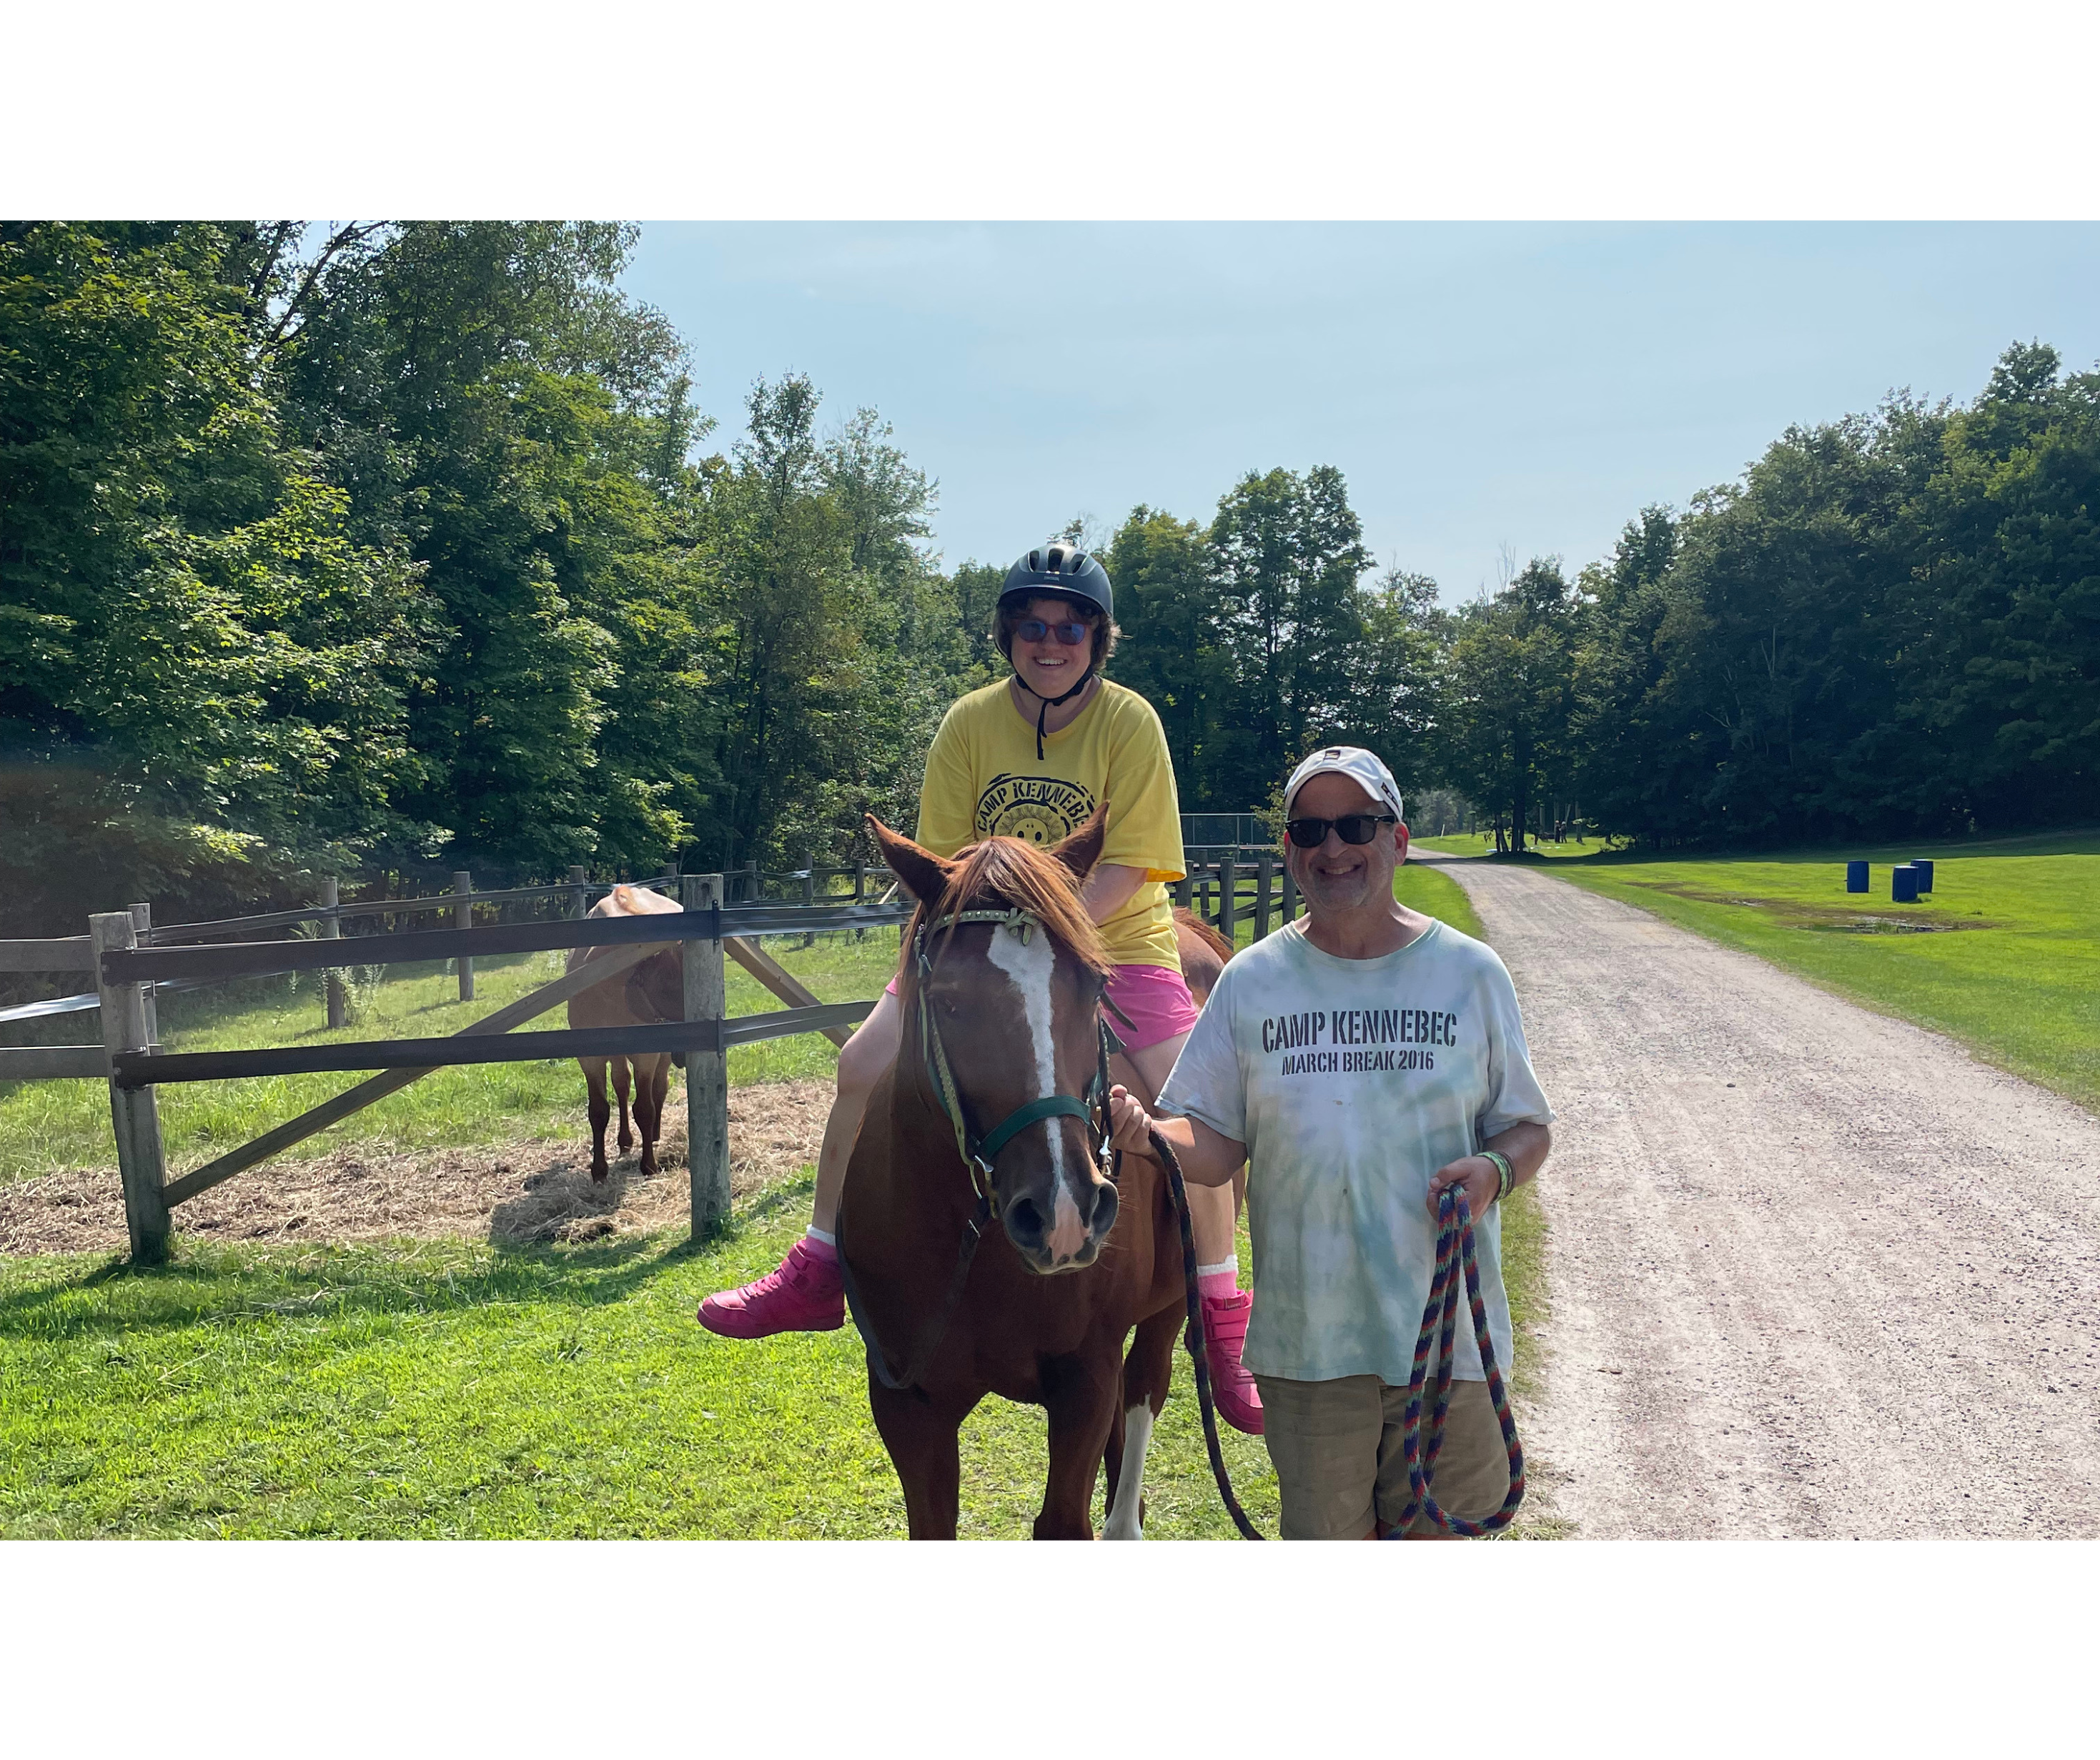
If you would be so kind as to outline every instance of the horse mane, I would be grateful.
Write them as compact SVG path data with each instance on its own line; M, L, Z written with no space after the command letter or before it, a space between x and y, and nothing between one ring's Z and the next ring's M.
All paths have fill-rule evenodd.
M1079 881L1062 862L1031 844L1012 838L995 835L964 851L937 904L930 908L921 903L906 942L929 917L935 922L968 909L1015 907L1032 915L1082 963L1097 975L1105 977L1114 969L1098 929L1081 904ZM952 926L942 936L942 953L953 934Z

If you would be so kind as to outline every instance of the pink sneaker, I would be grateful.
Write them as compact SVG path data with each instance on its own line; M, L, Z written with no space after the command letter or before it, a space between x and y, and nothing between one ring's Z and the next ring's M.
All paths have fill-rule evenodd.
M785 1331L836 1330L842 1326L845 1318L843 1284L837 1260L819 1256L805 1238L795 1243L776 1270L739 1288L710 1296L699 1305L699 1322L712 1333L734 1339L757 1339Z
M1264 1415L1257 1385L1240 1360L1251 1312L1251 1294L1238 1291L1228 1298L1202 1297L1202 1313L1214 1397L1219 1410L1235 1428L1250 1436L1263 1434Z

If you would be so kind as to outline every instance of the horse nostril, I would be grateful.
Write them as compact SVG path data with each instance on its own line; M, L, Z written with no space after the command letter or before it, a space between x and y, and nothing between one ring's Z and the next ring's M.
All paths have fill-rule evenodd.
M1047 1234L1047 1221L1035 1202L1026 1196L1017 1199L1006 1210L1004 1220L1007 1232L1016 1245L1030 1251L1041 1251Z
M1105 1237L1111 1230L1118 1213L1119 1195L1114 1183L1104 1181L1096 1188L1089 1226L1091 1233L1096 1238Z

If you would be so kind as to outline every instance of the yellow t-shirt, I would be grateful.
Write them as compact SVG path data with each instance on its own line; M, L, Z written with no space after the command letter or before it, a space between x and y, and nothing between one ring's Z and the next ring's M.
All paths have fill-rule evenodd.
M1081 827L1104 799L1110 804L1103 861L1143 869L1146 877L1130 898L1099 926L1113 961L1180 970L1167 886L1185 874L1176 784L1158 714L1142 697L1105 679L1070 725L1043 737L1044 758L1037 759L1035 720L1022 718L1004 681L971 693L952 704L932 742L920 803L917 841L944 859L988 835L1010 835L1041 846L1056 843Z

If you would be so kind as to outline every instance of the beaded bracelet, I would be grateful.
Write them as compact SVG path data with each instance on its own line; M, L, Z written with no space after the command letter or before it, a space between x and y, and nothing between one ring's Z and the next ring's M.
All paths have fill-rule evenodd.
M1511 1163L1505 1155L1489 1148L1478 1151L1481 1158L1487 1159L1498 1169L1500 1184L1495 1201L1499 1202L1508 1196L1515 1184L1514 1172Z

